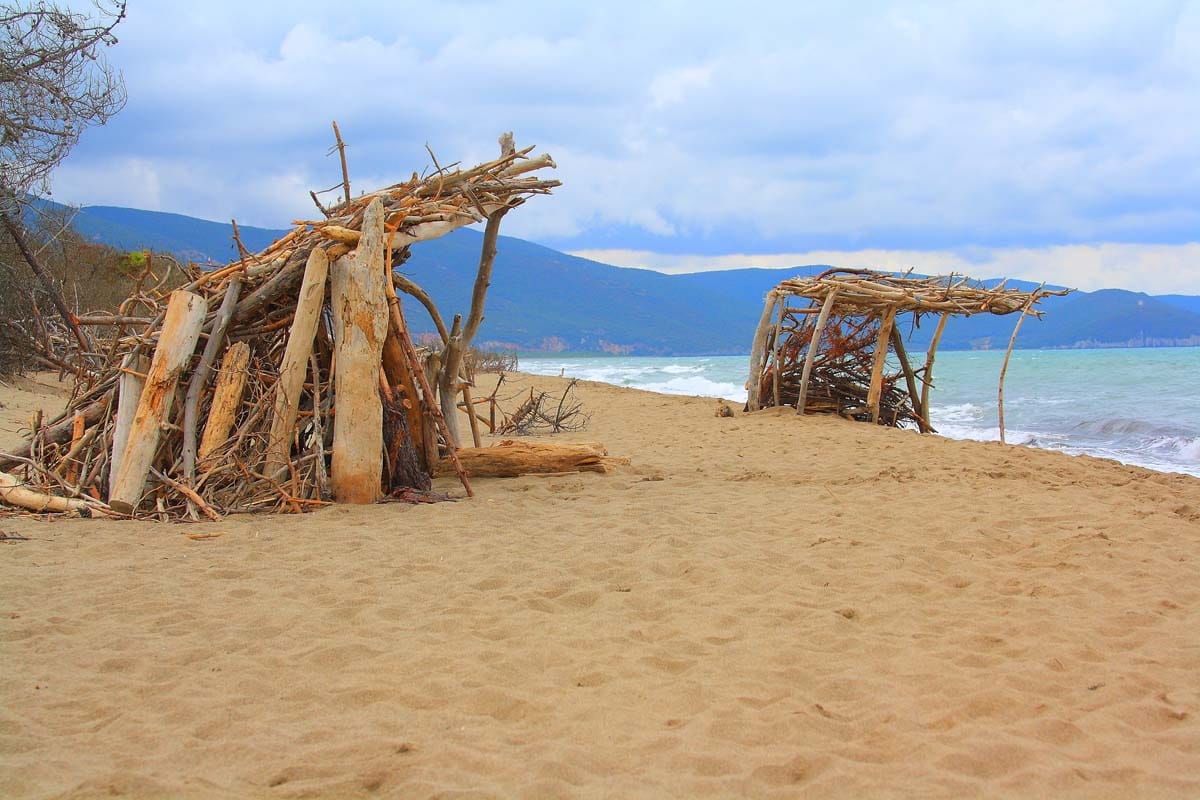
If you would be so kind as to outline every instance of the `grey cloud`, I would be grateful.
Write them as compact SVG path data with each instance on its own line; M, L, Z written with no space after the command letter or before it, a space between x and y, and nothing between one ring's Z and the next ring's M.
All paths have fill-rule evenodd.
M1200 227L1200 105L1194 101L1200 85L1200 7L1197 3L913 4L545 3L450 3L414 6L392 3L200 4L135 3L113 58L127 71L131 106L107 129L89 132L56 183L65 200L146 205L136 186L154 182L164 209L276 226L308 211L311 202L295 186L325 187L336 182L336 164L326 157L329 119L337 118L350 142L353 175L391 181L426 166L425 141L445 160L487 158L504 128L556 155L564 189L510 218L509 231L576 248L610 246L605 231L624 230L633 249L671 240L676 252L760 246L787 251L842 245L933 248L1112 241L1183 242ZM133 170L122 195L121 164Z

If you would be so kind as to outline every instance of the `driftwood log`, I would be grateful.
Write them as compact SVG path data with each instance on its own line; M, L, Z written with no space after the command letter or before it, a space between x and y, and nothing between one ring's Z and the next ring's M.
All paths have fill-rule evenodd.
M160 440L163 425L170 413L179 379L196 346L207 309L204 297L185 291L175 291L170 297L160 336L132 423L120 467L113 482L109 504L120 513L131 514L139 503L144 485Z
M628 460L608 457L606 448L598 443L553 444L538 442L505 440L492 447L474 448L458 448L457 455L469 477L515 477L528 474L587 472L607 473L617 465L628 464ZM439 477L455 474L453 466L444 460L438 464L435 475Z
M334 416L334 435L330 477L334 498L339 502L357 504L373 503L380 497L384 447L383 428L383 410L378 383L388 319L388 303L385 291L383 240L383 206L376 198L367 208L363 223L363 234L356 251L339 258L333 266L331 284L331 304L333 312L336 362L335 387L338 413Z

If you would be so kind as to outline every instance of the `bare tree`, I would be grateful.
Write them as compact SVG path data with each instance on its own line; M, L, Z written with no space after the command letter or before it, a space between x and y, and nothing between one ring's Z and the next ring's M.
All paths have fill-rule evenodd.
M95 0L96 18L41 0L32 3L0 3L0 220L30 268L36 275L84 351L87 343L67 306L27 238L21 212L32 195L46 192L50 175L76 143L86 127L103 124L123 107L126 97L122 76L104 58L105 48L117 43L112 31L125 15L125 0Z
M96 3L97 19L41 0L27 4L0 3L0 185L10 200L45 191L51 171L66 157L86 127L103 124L123 107L126 97L122 76L104 58L104 48L117 43L112 31L125 15L125 2Z

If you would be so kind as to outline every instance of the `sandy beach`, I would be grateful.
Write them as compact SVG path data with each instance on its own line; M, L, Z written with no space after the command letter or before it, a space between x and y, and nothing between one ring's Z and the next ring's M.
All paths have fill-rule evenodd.
M30 538L0 545L0 795L7 797L1174 797L1200 797L1200 479L1026 448L952 440L781 410L718 419L710 399L673 397L585 382L578 392L593 420L589 430L554 439L600 442L632 463L611 473L478 480L476 499L443 504L334 507L303 516L239 516L200 525L0 517L0 529ZM58 410L61 391L43 378L0 391L0 449L13 446L32 409ZM517 375L516 387L562 388L564 380ZM197 542L185 533L223 533Z

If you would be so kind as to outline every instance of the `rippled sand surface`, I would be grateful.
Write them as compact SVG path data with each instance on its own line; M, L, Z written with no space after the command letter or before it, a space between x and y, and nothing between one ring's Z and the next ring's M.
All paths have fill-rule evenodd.
M31 540L0 544L0 795L7 797L1089 797L1198 797L1200 785L1200 480L1035 450L927 437L837 420L768 412L718 419L711 402L583 383L578 392L593 417L591 430L566 438L600 441L633 463L615 472L478 481L476 499L428 506L334 507L306 516L240 517L198 525L0 518L0 528ZM28 415L30 386L0 396L0 445ZM517 376L518 386L562 387L560 379ZM184 533L224 533L199 542Z

